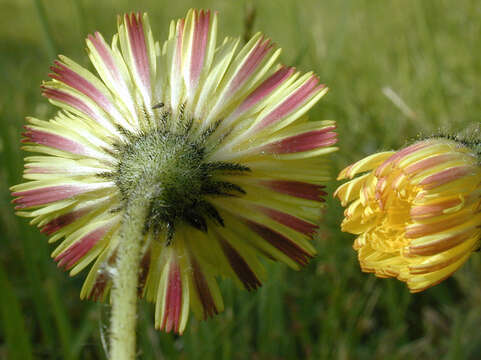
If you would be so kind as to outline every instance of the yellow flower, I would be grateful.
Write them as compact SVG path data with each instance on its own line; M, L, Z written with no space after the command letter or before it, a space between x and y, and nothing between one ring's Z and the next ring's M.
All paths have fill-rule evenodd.
M481 184L481 169L478 158L470 148L456 141L444 138L433 138L418 142L397 152L390 151L373 154L345 168L339 175L338 179L352 179L339 187L333 195L339 198L343 206L348 206L341 227L343 231L358 235L353 246L357 251L361 269L365 272L371 272L380 277L396 277L407 284L411 292L419 292L444 280L460 267L479 246L481 218L480 204ZM364 174L353 179L356 174Z
M62 110L50 121L29 118L24 135L25 150L37 154L26 158L24 177L30 181L11 187L19 215L26 216L54 241L63 240L52 255L60 266L75 275L93 263L81 292L81 298L104 300L112 285L121 228L130 199L142 192L147 210L142 222L144 235L139 273L139 295L156 304L155 321L157 328L183 333L191 309L202 319L223 311L223 301L217 283L218 277L229 277L249 291L260 287L264 271L260 257L281 261L296 269L308 263L315 251L310 241L318 225L324 193L322 183L329 178L324 155L335 151L336 135L334 121L307 121L306 113L328 90L313 73L302 74L295 69L277 63L280 50L259 32L242 47L238 38L228 38L217 44L217 15L208 11L190 10L185 19L171 22L169 37L162 45L154 40L146 14L130 14L119 17L118 30L110 46L98 32L87 38L88 55L98 76L63 55L52 68L51 80L43 84L43 94Z

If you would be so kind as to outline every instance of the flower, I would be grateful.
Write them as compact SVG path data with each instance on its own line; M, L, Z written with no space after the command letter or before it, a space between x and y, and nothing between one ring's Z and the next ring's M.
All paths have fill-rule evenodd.
M417 142L397 152L387 151L371 155L345 168L339 175L338 179L352 179L339 187L333 195L339 198L343 206L350 204L344 212L345 216L341 226L342 230L358 235L353 246L357 252L362 271L371 272L380 277L396 277L407 284L411 292L419 292L444 280L460 267L479 246L481 215L481 169L477 155L466 145L449 138L432 138ZM354 175L366 173L353 179Z
M156 304L155 325L162 330L183 333L190 309L202 319L224 310L216 277L229 277L248 290L260 287L264 272L259 255L283 262L295 269L306 264L316 251L309 241L317 229L324 192L322 184L329 177L324 155L336 150L335 122L331 121L308 121L304 114L328 91L312 73L302 74L291 67L275 64L280 52L264 35L257 34L242 48L239 39L227 38L217 47L217 15L208 11L190 10L185 18L171 23L168 40L162 45L154 41L146 13L119 16L118 30L109 46L99 32L87 37L88 54L98 76L62 55L52 68L51 80L42 84L43 94L61 110L49 122L29 117L23 136L24 149L38 154L26 158L24 177L30 181L11 187L19 215L28 217L54 242L64 239L51 256L74 276L93 262L81 291L81 297L104 301L111 286L121 223L130 196L143 187L150 187L152 193L143 227L145 235L139 278L139 295Z

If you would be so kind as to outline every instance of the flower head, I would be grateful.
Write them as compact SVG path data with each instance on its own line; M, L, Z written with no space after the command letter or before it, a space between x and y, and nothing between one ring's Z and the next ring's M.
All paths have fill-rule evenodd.
M160 329L182 333L185 328L190 308L202 319L222 311L223 305L216 277L229 277L250 291L261 285L264 270L258 255L283 262L295 269L305 265L315 252L309 240L316 231L323 192L322 184L328 177L324 155L335 150L336 137L334 121L308 121L304 115L328 90L313 73L301 74L293 68L275 64L280 52L265 36L257 34L243 47L238 39L227 38L217 47L217 15L210 12L190 10L185 18L171 23L168 40L162 45L154 41L146 14L132 14L119 17L118 30L109 46L99 32L87 38L88 54L98 76L62 55L52 68L51 80L42 85L44 95L62 110L53 119L46 121L30 118L24 134L24 149L37 154L26 158L24 178L30 180L11 189L20 215L29 217L54 242L64 239L52 254L60 267L68 269L73 276L93 262L80 297L103 300L108 294L119 238L119 229L130 197L141 189L149 188L148 215L143 221L144 237L138 295L156 303L155 324Z
M481 215L481 169L478 158L470 148L456 141L444 138L433 138L415 143L397 152L390 151L374 154L349 166L339 174L339 179L351 178L360 173L366 172L342 185L334 192L344 206L350 203L345 212L345 218L341 226L343 231L358 235L354 243L354 248L358 253L361 269L366 272L372 272L381 277L396 277L407 284L411 292L419 292L442 281L458 269L479 246Z

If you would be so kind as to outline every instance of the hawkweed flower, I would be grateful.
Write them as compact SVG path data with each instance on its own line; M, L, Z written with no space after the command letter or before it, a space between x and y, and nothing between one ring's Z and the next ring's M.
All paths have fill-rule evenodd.
M353 246L357 251L361 269L366 272L371 272L380 277L396 277L407 284L411 292L419 292L444 280L460 267L479 246L481 218L481 169L477 154L463 143L447 138L433 138L417 142L397 152L387 151L371 155L345 168L339 175L338 179L352 179L339 187L335 194L347 208L341 227L343 231L358 235Z
M295 69L275 63L281 51L268 39L257 33L243 47L237 38L227 38L217 46L217 15L211 12L190 10L185 18L171 23L169 37L162 45L154 41L146 14L129 14L118 18L118 30L109 46L99 32L87 38L88 54L97 75L64 56L54 63L50 80L42 84L43 94L61 110L49 121L29 118L23 136L24 150L37 154L26 158L24 177L29 181L12 187L18 214L28 217L54 242L62 240L52 255L59 266L75 275L92 264L81 291L81 298L104 300L112 285L120 237L119 232L131 199L144 191L145 216L141 219L143 236L137 294L156 304L155 326L165 331L184 332L190 309L200 318L207 318L224 310L216 277L229 277L248 290L258 289L264 276L260 256L283 262L295 269L307 264L316 251L309 241L316 231L324 192L322 183L328 179L325 155L336 150L335 122L331 121L307 121L305 114L328 90L313 73L302 74Z

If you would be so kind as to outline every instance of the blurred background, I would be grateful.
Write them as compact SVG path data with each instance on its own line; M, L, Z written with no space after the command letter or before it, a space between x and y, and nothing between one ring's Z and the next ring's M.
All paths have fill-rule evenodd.
M395 0L391 1L369 0L183 1L160 0L131 2L124 0L0 0L0 214L0 359L106 359L102 344L107 334L108 307L78 299L84 273L73 279L58 269L49 255L54 248L38 230L13 214L8 187L20 181L24 154L19 148L20 133L26 114L48 119L56 110L40 94L39 84L46 78L56 54L64 54L89 67L84 38L97 29L109 40L116 29L116 15L131 10L148 11L156 40L165 40L170 19L183 17L189 7L210 8L220 11L219 35L243 36L256 11L251 31L262 31L284 49L281 61L305 71L314 70L331 90L310 113L312 118L337 120L340 150L334 157L332 172L333 178L340 169L374 151L398 148L419 137L444 132L480 135L478 129L481 110L481 2L476 0ZM411 295L403 284L396 280L383 280L360 272L355 252L351 248L353 236L338 231L343 212L338 203L329 197L322 227L315 244L319 254L306 269L297 273L280 264L268 263L269 279L259 291L251 293L238 289L229 281L222 282L226 311L205 323L191 317L187 332L181 337L155 331L153 327L154 306L141 302L139 331L139 359L479 359L481 355L481 256L475 253L463 268L445 282L420 294ZM328 186L331 194L337 185L334 180Z

